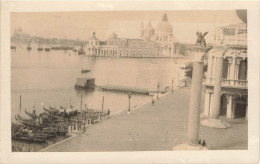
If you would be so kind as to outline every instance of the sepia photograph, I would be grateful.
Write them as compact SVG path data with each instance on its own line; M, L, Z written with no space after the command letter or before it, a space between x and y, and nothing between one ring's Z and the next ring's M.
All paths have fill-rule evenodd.
M5 130L10 134L6 139L11 141L8 150L17 155L27 152L33 153L68 152L73 153L86 152L99 153L128 152L162 152L166 151L177 152L239 151L248 151L250 140L249 132L251 119L248 114L259 107L253 107L249 100L255 95L249 95L248 88L251 81L255 81L259 88L259 82L249 77L249 61L255 61L254 56L250 56L248 52L252 53L252 49L248 51L249 43L248 34L252 28L248 28L249 9L243 7L232 9L172 9L160 7L149 10L139 8L134 10L114 9L112 7L108 10L37 11L28 11L24 10L10 11L9 16L9 35L10 44L8 48L10 62L10 84L9 108L9 121L4 126L11 126ZM259 139L254 141L259 145ZM258 73L255 78L259 79Z

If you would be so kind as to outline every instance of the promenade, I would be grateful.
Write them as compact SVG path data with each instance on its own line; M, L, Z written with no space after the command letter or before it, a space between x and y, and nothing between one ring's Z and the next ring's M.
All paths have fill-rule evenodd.
M93 125L87 128L85 135L78 135L70 138L63 142L44 149L43 151L50 152L80 152L91 151L93 152L102 151L170 151L176 145L184 143L187 137L188 121L189 108L190 88L181 88L162 97L152 105L151 103L144 105L128 114L123 112L99 123ZM247 149L248 141L248 126L247 121L241 120L236 120L232 122L232 128L226 129L217 129L201 126L200 127L200 137L202 140L206 140L209 149L214 150L236 150Z

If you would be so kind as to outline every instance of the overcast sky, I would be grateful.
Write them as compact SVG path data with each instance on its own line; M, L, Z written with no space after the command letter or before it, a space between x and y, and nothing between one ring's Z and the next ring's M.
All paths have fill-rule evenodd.
M74 39L87 40L95 30L98 39L105 40L113 31L121 38L138 38L140 34L140 25L143 21L145 27L150 19L155 30L157 25L161 21L164 11L90 11L86 12L64 12L34 13L30 12L24 13L11 13L11 32L19 26L22 28L23 32L33 35L45 37L53 37L69 39ZM168 21L172 24L174 36L177 41L185 43L194 43L196 39L195 31L201 31L203 32L210 31L206 39L208 43L212 42L214 33L214 28L217 27L241 22L237 16L235 10L231 10L227 11L166 11L168 16Z

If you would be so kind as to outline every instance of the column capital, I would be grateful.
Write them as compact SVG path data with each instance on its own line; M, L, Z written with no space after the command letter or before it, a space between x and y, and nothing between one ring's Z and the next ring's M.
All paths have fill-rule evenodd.
M197 46L193 46L192 51L193 61L197 61L202 62L204 57L204 55L206 55L211 48L212 50L212 47L207 47Z

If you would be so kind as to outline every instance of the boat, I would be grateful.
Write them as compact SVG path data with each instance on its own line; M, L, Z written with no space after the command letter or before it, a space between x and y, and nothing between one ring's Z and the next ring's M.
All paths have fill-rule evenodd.
M39 51L43 51L43 50L40 40L39 41L39 46L37 50Z
M32 49L30 45L30 40L28 43L27 50L30 51Z
M27 112L25 108L25 113L33 119L36 119L38 117L35 113L35 109L33 112L34 113Z
M83 69L82 67L81 73L87 73L91 71L92 70L87 69Z
M82 78L77 78L77 82L74 87L77 89L83 88L84 89L94 89L95 87L95 78L91 77L84 77Z
M49 47L48 40L47 42L47 47L45 49L46 52L48 52L52 49Z
M78 50L78 55L85 55L85 50L83 49L83 45L82 43L81 49Z
M66 108L60 105L61 110L62 109L66 109Z
M12 49L16 51L16 46L11 46L11 50Z

